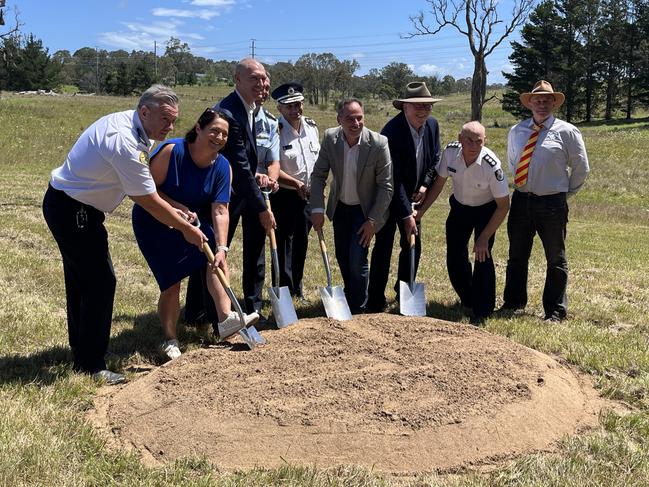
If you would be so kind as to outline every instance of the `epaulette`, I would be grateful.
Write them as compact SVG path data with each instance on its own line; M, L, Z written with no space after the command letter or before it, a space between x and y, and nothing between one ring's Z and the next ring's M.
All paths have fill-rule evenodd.
M264 107L262 107L267 118L271 119L272 120L276 121L277 119L273 114Z
M312 119L307 117L304 117L305 122L312 126L317 127L316 121Z
M447 144L446 148L459 148L461 147L461 143L459 141L455 141L448 144Z
M488 154L485 154L482 159L487 162L489 166L493 168L494 167L496 166L497 162L495 159Z

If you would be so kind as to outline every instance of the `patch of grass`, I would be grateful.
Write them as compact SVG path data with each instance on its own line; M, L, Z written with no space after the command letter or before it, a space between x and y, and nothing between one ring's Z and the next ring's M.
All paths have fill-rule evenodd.
M157 469L143 466L135 454L107 447L103 434L92 429L83 419L95 393L95 385L86 377L71 373L67 343L64 290L60 257L42 217L40 206L51 170L62 163L75 140L88 125L104 114L133 107L137 98L13 96L4 92L0 105L0 219L0 367L0 485L311 485L315 486L452 485L649 485L649 321L649 162L643 151L649 139L649 118L630 122L596 122L581 126L593 170L583 190L571 200L568 238L570 321L551 327L541 321L541 295L545 271L543 252L538 238L530 259L529 302L525 315L493 317L486 322L488 330L572 363L591 375L602 395L625 402L634 409L632 415L603 414L598 428L584 435L563 440L557 453L524 456L490 472L421 475L415 478L385 478L367 469L352 466L330 469L288 464L276 469L225 473L202 457L190 457ZM112 365L124 371L133 366L156 366L162 361L155 350L162 335L155 312L158 288L136 245L130 223L131 204L126 200L107 220L111 250L118 279L110 352ZM425 283L429 316L467 322L455 305L457 299L446 273L444 224L448 211L448 188L426 217L423 225L424 247L418 280ZM181 113L174 135L181 137L203 110L232 90L225 85L216 87L180 87ZM440 122L443 144L453 141L470 114L467 95L451 95L435 105L432 113ZM311 236L305 278L307 303L297 307L301 316L323 316L317 287L326 283L315 234ZM492 100L484 108L489 146L504 159L508 129L516 121ZM367 111L366 126L377 131L396 113L390 102L372 102ZM498 296L502 295L508 241L504 227L497 234L494 255L497 271ZM319 107L307 106L304 113L317 121L321 132L337 123L331 104ZM236 293L240 293L241 244L237 235L229 261ZM191 329L180 336L192 348L201 344ZM329 248L333 249L331 226L324 228ZM396 277L397 248L392 259L392 278ZM334 282L343 282L334 264ZM388 299L394 298L389 282Z

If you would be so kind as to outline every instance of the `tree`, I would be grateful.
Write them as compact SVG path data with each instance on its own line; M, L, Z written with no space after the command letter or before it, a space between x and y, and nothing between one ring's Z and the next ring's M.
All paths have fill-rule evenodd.
M407 64L398 62L392 62L380 70L380 77L384 85L385 85L391 88L394 95L398 96L404 93L406 85L415 77L415 74Z
M410 21L414 25L415 32L408 34L409 38L422 35L435 35L447 26L453 27L459 32L466 37L472 54L474 58L474 67L472 79L471 104L471 114L472 120L481 120L483 106L486 101L487 74L486 59L498 45L523 23L534 4L534 0L513 0L511 18L505 23L500 17L498 10L498 0L425 0L430 6L434 23L432 28L427 24L424 13L420 11L419 15L410 17ZM499 33L495 30L502 24L503 29Z
M511 43L512 49L509 60L513 67L512 73L502 73L507 80L509 89L503 96L502 106L504 110L509 112L518 118L529 117L531 112L521 105L519 98L521 92L528 91L540 79L552 80L557 76L560 69L560 47L557 43L561 21L555 2L547 0L538 5L530 14L528 23L524 25L521 31L522 43L515 41Z

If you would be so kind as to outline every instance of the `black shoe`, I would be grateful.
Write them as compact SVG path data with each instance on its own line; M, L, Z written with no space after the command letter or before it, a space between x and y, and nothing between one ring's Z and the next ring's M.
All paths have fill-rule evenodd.
M561 323L563 319L560 316L556 315L552 314L554 315L548 315L544 317L544 322L549 323Z
M471 316L469 323L474 326L479 327L483 326L485 325L486 317L484 316L473 316L472 318Z

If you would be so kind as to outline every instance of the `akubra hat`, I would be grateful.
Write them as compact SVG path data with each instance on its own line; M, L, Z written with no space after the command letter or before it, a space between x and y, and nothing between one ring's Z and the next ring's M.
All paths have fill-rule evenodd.
M406 87L405 94L402 98L393 100L393 106L402 111L404 103L435 103L442 100L441 99L433 98L430 93L424 82L410 82Z
M563 93L554 91L552 86L549 82L544 80L539 80L534 86L531 92L525 92L520 95L520 101L526 108L531 109L530 100L533 95L540 95L549 94L554 96L555 101L554 108L558 108L565 102L565 97Z

